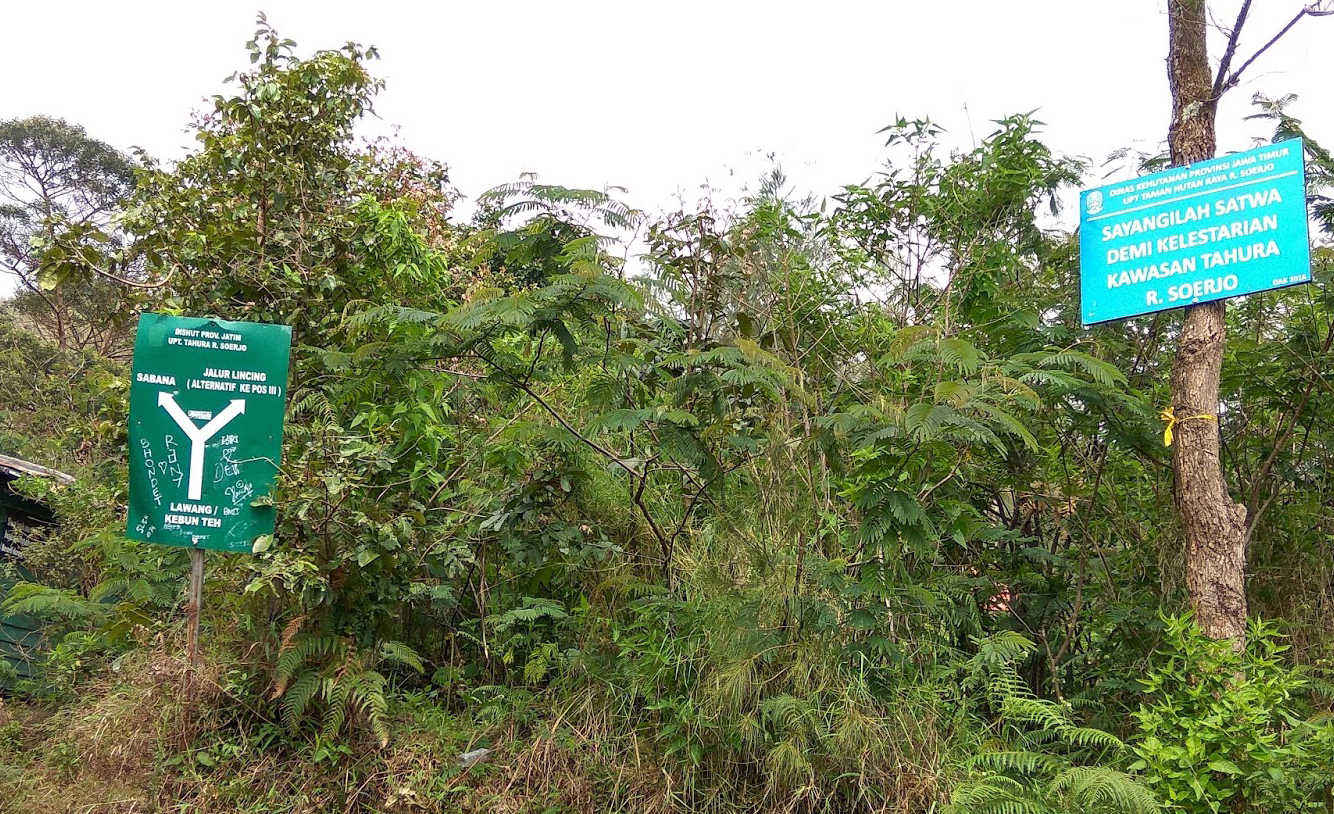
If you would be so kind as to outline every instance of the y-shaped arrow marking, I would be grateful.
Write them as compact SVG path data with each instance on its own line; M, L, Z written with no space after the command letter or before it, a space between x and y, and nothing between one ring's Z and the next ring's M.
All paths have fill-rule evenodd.
M197 427L179 406L171 393L159 392L158 405L164 408L190 440L191 447L187 493L188 499L193 501L200 500L202 496L202 478L204 463L204 455L207 441L225 426L236 416L245 413L245 401L238 399L231 400L228 406L202 427Z

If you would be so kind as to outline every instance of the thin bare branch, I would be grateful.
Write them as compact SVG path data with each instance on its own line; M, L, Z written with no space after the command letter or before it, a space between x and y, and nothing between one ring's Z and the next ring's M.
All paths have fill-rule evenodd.
M1247 68L1291 30L1306 16L1318 17L1334 15L1334 8L1325 8L1328 2L1319 2L1303 8L1273 37L1258 50L1237 69L1224 79L1226 66L1220 66L1219 75L1215 83L1213 98L1215 104L1223 93L1237 85Z
M1212 92L1212 97L1216 102L1220 97L1223 90L1223 84L1235 55L1241 32L1248 17L1252 0L1244 0L1236 20L1228 36L1228 41L1215 80Z

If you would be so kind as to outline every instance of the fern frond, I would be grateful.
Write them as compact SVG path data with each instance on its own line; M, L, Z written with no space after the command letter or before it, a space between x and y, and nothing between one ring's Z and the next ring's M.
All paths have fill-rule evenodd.
M109 607L89 600L72 590L55 588L30 582L19 582L10 587L8 597L0 607L6 615L31 615L39 618L69 621L89 621L104 617L109 611Z
M380 656L383 661L406 667L420 674L425 672L424 660L417 652L404 643L396 641L387 641L380 644Z
M291 684L283 695L281 707L284 723L290 730L296 730L310 703L321 687L322 679L318 672L308 671L298 677Z
M1040 771L1052 771L1064 763L1059 757L1030 751L997 751L979 753L966 763L971 767L987 769L994 771L1024 774L1034 774Z
M1160 810L1160 805L1152 793L1132 776L1109 768L1098 766L1076 766L1059 773L1051 782L1049 787L1052 793L1067 801L1071 810L1115 811L1124 814L1157 814Z
M1078 747L1116 750L1123 749L1125 745L1120 739L1110 733L1096 728L1076 727L1068 727L1061 731L1062 738L1067 742Z

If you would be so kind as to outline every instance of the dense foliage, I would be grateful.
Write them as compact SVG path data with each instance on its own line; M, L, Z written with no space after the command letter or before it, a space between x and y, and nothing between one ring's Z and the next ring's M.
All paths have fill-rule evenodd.
M486 194L469 223L456 220L445 168L392 143L358 143L353 132L381 89L360 46L303 57L265 25L251 44L252 64L195 124L198 149L174 165L144 161L118 201L114 235L48 222L33 268L50 291L116 285L114 269L135 270L122 296L144 310L288 323L295 334L277 529L249 554L209 557L200 690L181 702L183 552L124 539L126 369L105 354L54 344L17 311L0 323L0 451L76 473L73 486L25 478L23 489L50 502L63 524L29 549L31 580L12 591L5 607L49 620L49 668L0 711L0 793L28 811L63 811L122 798L132 810L267 811L707 811L1090 812L1331 810L1334 742L1324 670L1333 648L1328 514L1334 402L1323 372L1334 358L1333 160L1308 133L1317 284L1250 297L1232 307L1221 420L1229 479L1253 513L1252 634L1243 653L1204 640L1184 616L1171 470L1159 420L1178 315L1170 313L1084 330L1078 321L1076 237L1060 226L1060 205L1091 168L1044 147L1031 116L1007 117L973 150L949 152L932 122L900 120L888 127L884 169L825 205L791 195L778 171L737 204L649 217L602 193L521 180ZM1302 133L1283 99L1256 101L1276 140ZM616 239L639 228L644 255L627 263Z

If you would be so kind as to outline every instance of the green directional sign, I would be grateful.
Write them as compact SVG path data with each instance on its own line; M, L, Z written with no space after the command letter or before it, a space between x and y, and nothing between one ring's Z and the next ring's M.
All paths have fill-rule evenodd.
M289 326L146 314L139 321L134 352L130 399L130 489L127 534L130 538L171 545L227 551L249 551L255 538L274 530L275 510L268 497L280 464L291 330Z

